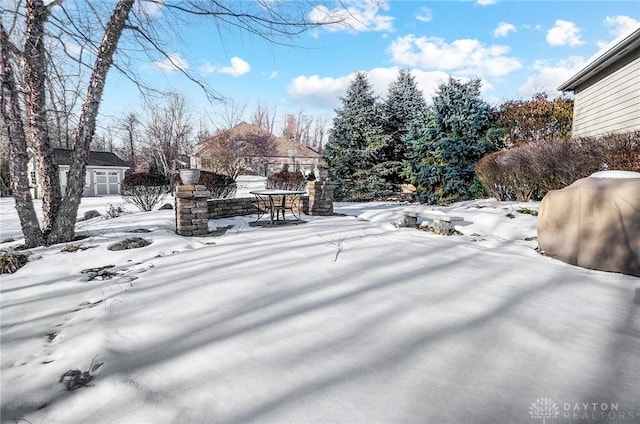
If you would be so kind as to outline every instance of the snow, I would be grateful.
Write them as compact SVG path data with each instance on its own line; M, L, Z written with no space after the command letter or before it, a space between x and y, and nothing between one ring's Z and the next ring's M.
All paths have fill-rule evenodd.
M617 170L609 170L607 171L599 171L592 174L588 177L595 178L624 178L622 179L631 178L640 178L640 173L638 172L627 171Z
M640 313L633 301L636 277L577 268L536 253L536 217L526 212L538 209L539 203L500 202L490 199L431 208L465 218L455 226L463 235L445 236L393 225L393 210L407 206L396 203L337 203L335 217L305 217L305 224L273 227L250 227L255 216L210 220L210 228L232 227L217 237L181 237L174 233L174 211L139 212L118 197L84 198L78 216L91 209L104 213L110 204L124 204L125 214L116 218L100 217L78 223L78 233L89 237L75 243L85 249L71 253L61 252L62 245L32 249L29 263L15 274L3 275L0 286L2 422L59 423L401 423L532 423L529 406L544 396L558 403L560 414L548 423L593 422L564 416L564 404L614 402L626 418L599 422L640 422ZM16 238L0 245L4 249L20 245L20 230L12 199L0 198L0 239ZM68 370L88 371L92 363L103 363L88 386L67 392L59 379ZM149 247L111 252L107 246L130 237L141 237L153 242ZM82 270L109 265L116 278L91 280ZM130 233L143 227L148 233Z

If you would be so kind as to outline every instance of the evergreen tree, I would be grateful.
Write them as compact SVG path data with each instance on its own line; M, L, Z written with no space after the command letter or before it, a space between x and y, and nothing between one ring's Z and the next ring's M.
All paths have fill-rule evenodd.
M357 73L347 89L345 97L341 98L342 107L336 110L336 114L325 151L325 160L329 168L329 176L338 185L334 194L337 200L371 200L388 194L392 191L392 187L386 179L389 171L381 165L384 161L384 149L388 144L388 137L384 133L380 107L365 73Z
M386 162L385 166L390 169L390 182L397 184L404 182L400 174L407 150L405 142L405 138L410 129L410 125L422 115L426 107L426 102L423 94L418 88L414 77L409 70L401 69L396 79L389 86L387 96L383 105L384 125L384 130L391 137L385 150Z
M474 176L474 166L483 156L498 149L501 132L496 125L497 111L480 97L481 82L478 78L465 83L451 78L448 82L440 85L433 100L433 106L412 127L406 139L410 145L404 173L417 188L417 194L420 201L432 203L444 203L472 198L482 192L481 186Z

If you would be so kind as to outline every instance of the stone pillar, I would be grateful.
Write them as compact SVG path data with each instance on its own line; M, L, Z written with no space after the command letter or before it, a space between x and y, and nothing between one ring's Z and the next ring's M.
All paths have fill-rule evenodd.
M307 186L309 195L308 204L308 214L318 216L327 216L333 214L333 195L335 187L335 184L326 180L317 180L315 181L310 181Z
M211 194L204 185L177 185L175 193L176 229L177 234L185 236L195 236L206 235L208 232L208 211L207 200Z

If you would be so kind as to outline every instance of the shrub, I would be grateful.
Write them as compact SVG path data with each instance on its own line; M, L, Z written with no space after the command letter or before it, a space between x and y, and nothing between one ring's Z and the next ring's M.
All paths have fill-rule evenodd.
M531 176L538 185L537 197L541 199L548 191L564 188L575 181L601 169L603 161L601 156L594 147L573 142L537 142L522 147L531 159L529 164Z
M304 176L301 172L292 172L285 170L269 175L266 182L266 188L271 189L294 190L305 190L307 182Z
M490 195L501 201L512 200L516 198L515 194L508 179L509 171L509 164L506 156L506 151L500 151L488 155L481 159L475 166L475 173L478 178Z
M14 273L28 262L28 258L26 255L12 252L8 251L0 251L0 275Z
M230 198L235 196L237 189L237 185L232 177L207 171L200 171L200 177L199 184L205 185L211 193L211 198Z
M603 161L603 157L596 145L592 144L572 142L532 142L488 155L479 161L475 168L476 175L491 194L499 200L512 200L516 198L525 201L544 196L548 191L563 188L575 181L599 170Z
M122 184L121 193L126 201L133 204L143 211L152 211L163 199L168 190L168 179L163 175L151 173L133 173L126 177Z
M145 186L150 187L154 186L159 187L167 187L169 183L167 177L161 174L152 173L144 172L136 172L128 175L123 182L123 187L140 186Z
M565 97L559 97L552 99L545 93L537 93L529 100L513 100L503 103L500 107L500 113L498 119L498 125L504 129L504 144L510 146L539 141L568 141L571 137L571 133L573 110L573 100Z
M207 190L211 192L211 198L216 198L220 199L225 198L230 198L235 196L237 189L237 185L234 179L229 176L208 171L201 170L198 184L206 186ZM174 184L180 184L180 178L177 173L174 177Z
M640 172L640 131L633 131L631 132L610 134L599 137L589 137L579 138L575 141L586 148L597 151L603 162L603 167L607 169Z
M137 237L133 237L113 244L107 247L108 250L114 251L118 251L132 249L141 248L147 246L152 243L142 238Z
M112 205L114 204L108 204L106 214L108 218L116 218L120 216L125 213L124 205L122 204Z

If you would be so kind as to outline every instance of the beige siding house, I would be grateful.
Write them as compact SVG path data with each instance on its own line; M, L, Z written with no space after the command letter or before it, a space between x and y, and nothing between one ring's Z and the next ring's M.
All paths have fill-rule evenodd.
M272 138L275 145L275 149L272 155L263 157L252 156L245 158L244 168L243 172L266 176L282 170L286 164L290 171L299 171L306 175L313 171L322 161L320 153L310 147L304 145L294 140L286 139L274 136L258 126L242 122L229 130L234 134L240 137L246 134L263 134ZM214 135L201 143L195 150L191 157L190 164L192 168L200 168L208 171L211 170L206 164L208 158L212 155L207 145L207 141L218 136Z
M633 30L619 37L590 58L586 65L568 80L557 88L562 92L572 91L575 95L572 133L574 137L603 135L608 133L640 130L640 25Z

